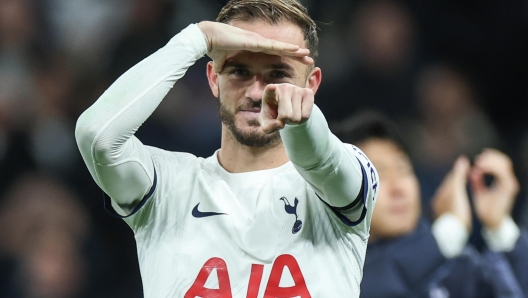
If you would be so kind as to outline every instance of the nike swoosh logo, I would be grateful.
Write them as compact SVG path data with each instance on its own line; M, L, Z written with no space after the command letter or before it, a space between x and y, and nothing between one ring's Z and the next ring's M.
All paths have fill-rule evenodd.
M227 215L226 213L210 212L202 212L198 210L198 207L200 203L199 203L193 208L192 212L192 216L196 218L200 218L212 216L219 215Z

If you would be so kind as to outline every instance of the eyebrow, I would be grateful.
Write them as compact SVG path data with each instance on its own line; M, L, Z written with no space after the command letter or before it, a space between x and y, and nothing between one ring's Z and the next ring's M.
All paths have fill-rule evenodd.
M295 72L295 69L290 65L286 63L275 63L266 68L274 70L285 70L291 72ZM230 60L226 60L224 64L224 69L229 68L249 69L249 66L246 64Z
M243 63L237 62L230 60L226 60L224 64L224 69L230 67L236 68L247 69L249 68L248 65L247 65Z
M286 63L276 63L271 65L271 69L276 70L284 70L292 72L296 71L295 70L292 66Z

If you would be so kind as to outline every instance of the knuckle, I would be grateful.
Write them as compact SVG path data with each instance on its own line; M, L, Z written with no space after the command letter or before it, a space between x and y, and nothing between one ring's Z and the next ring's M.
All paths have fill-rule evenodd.
M291 121L295 122L299 122L304 118L299 114L293 116L292 117Z
M293 113L291 112L285 112L281 113L281 119L289 119L291 120L293 116Z
M285 90L290 91L294 90L295 85L294 87L294 85L289 83L284 83L286 84L281 84L281 85L284 89Z

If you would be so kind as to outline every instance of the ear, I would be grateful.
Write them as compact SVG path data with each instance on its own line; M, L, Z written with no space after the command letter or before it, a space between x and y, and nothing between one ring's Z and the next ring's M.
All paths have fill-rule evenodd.
M219 97L218 78L218 73L215 72L213 66L213 62L211 61L207 63L206 72L208 80L209 85L214 96L217 98Z
M320 85L322 78L322 73L320 68L319 67L315 67L311 72L309 76L306 84L306 88L308 88L312 89L315 95Z

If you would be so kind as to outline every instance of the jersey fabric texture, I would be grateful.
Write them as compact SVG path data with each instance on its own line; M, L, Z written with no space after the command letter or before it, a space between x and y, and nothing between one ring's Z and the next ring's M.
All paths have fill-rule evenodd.
M275 283L282 288L294 287L303 280L311 297L358 297L368 236L368 229L373 201L373 191L365 191L368 216L355 225L349 225L340 219L337 213L319 199L312 187L302 178L292 164L288 163L275 169L233 174L225 171L219 164L215 155L206 159L195 157L189 154L169 152L150 147L158 182L152 195L136 214L125 219L135 232L142 278L146 297L182 297L195 281L203 265L209 260L217 258L225 262L225 267L216 268L217 272L208 278L204 288L219 289L222 276L228 276L233 297L246 297L250 285L251 269L253 265L264 265L258 293L264 294L269 283ZM274 262L280 256L291 256L299 266L300 276L294 277L293 268L280 268L280 281L269 281ZM373 185L366 180L365 189L371 189ZM364 160L362 166L367 167L368 161Z
M106 208L115 215L123 217L134 231L145 297L358 297L373 208L379 185L377 171L362 152L354 146L340 142L330 131L322 112L314 105L310 119L301 125L287 125L280 132L290 162L273 169L242 173L228 173L219 164L217 154L205 159L187 153L171 152L143 145L133 134L157 107L169 90L193 63L208 52L202 31L195 25L191 25L176 36L165 46L123 74L77 121L76 139L83 158L95 181L107 195Z

